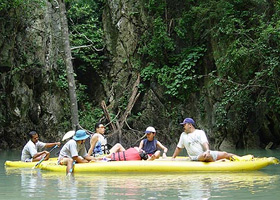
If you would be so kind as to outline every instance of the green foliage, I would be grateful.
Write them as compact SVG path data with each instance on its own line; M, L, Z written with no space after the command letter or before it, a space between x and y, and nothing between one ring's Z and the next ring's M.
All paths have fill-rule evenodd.
M142 54L147 55L149 59L150 58L157 61L160 65L166 61L168 52L172 52L174 49L174 43L168 34L166 30L166 25L162 18L158 17L154 19L153 24L151 28L152 32L149 31L145 32L142 38L142 46L139 50L139 53Z
M145 5L148 10L150 15L161 16L163 17L164 11L165 13L166 5L166 1L162 0L148 0L146 4Z
M186 99L191 93L196 91L197 89L197 79L196 81L197 75L197 71L196 69L197 63L203 54L205 50L204 48L196 48L191 50L193 51L186 54L186 55L179 64L179 66L175 66L169 67L165 65L161 70L158 76L159 83L163 85L167 88L166 93L174 97L176 97L182 100Z
M87 88L87 86L79 83L77 86L77 100L82 104L87 103L89 100L87 93L85 92Z
M102 18L101 20L103 1L101 0L94 1L86 0L69 0L68 3L67 15L70 34L70 40L72 48L73 63L74 65L77 82L77 87L76 91L77 95L79 110L79 120L82 127L94 130L94 123L98 121L102 114L102 110L93 107L97 102L90 102L90 97L88 91L89 84L93 84L90 82L92 71L96 71L97 74L102 77L103 70L101 65L104 59L103 51L104 45L103 37ZM64 87L66 77L64 72L60 77L60 85Z
M80 124L81 126L89 130L95 131L94 130L95 123L99 121L103 115L103 112L101 108L94 108L94 106L90 103L88 102L84 104L82 110L81 108L79 114Z
M75 61L78 65L78 69L86 71L90 68L94 68L95 70L99 70L101 66L101 62L103 61L104 57L101 52L104 46L103 37L103 33L101 21L101 17L102 13L100 9L101 9L102 5L102 1L90 1L84 0L82 1L71 1L69 10L67 12L67 16L69 19L69 28L71 32L70 38L71 40L71 46L75 48L72 52Z
M168 13L166 1L157 1L151 0L147 2L146 6L151 15L151 25L148 31L143 34L140 47L138 52L145 57L141 74L142 79L146 81L156 81L161 85L165 87L165 94L168 96L174 97L180 100L184 100L193 92L197 91L197 80L200 69L198 68L200 59L201 59L205 52L203 45L199 46L195 45L184 48L183 49L178 46L171 35L168 29L169 23L166 19L165 11ZM180 27L176 28L178 35L184 36L183 32L186 30L179 30Z
M276 13L270 12L262 12L266 9L272 9L265 1L208 1L200 4L192 9L197 17L203 18L200 23L205 21L205 24L193 25L197 28L202 27L208 27L203 34L208 35L213 38L212 40L217 42L214 47L214 55L216 59L217 71L210 74L215 87L218 87L224 93L219 97L219 101L216 112L217 127L233 127L237 125L245 126L248 122L248 118L254 113L259 106L265 106L267 109L280 114L279 106L279 44L279 3L274 5ZM197 32L201 32L201 30L193 29ZM263 10L258 9L262 6Z
M215 99L214 115L217 128L227 127L232 129L236 127L246 127L249 119L261 107L272 113L280 114L280 83L279 79L280 49L280 1L269 2L265 0L240 0L236 1L218 0L197 1L187 0L178 7L174 8L178 1L163 1L147 0L146 7L149 14L149 29L143 35L139 52L143 57L141 76L144 81L156 82L163 86L167 96L176 98L183 102L188 99L188 95L200 90L199 85L205 85L205 90L213 92L211 98ZM201 117L205 117L204 106L199 105ZM204 80L203 84L200 80Z
M0 11L7 11L11 9L19 9L18 11L22 10L21 11L23 12L28 11L31 13L32 9L34 9L33 5L34 6L43 6L45 3L45 1L41 0L1 0L0 3Z
M64 65L64 61L61 59L60 58L57 62L58 68L57 77L58 75L57 81L55 83L57 87L63 89L61 90L67 91L68 89L68 83L66 69Z

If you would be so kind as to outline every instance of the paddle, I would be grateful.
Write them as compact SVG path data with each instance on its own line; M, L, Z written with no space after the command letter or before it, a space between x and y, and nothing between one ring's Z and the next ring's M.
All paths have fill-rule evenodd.
M31 168L34 169L40 164L43 162L46 156L45 154L40 160L41 161L37 162L35 166ZM56 147L57 149L58 145L56 145L48 152L51 153Z

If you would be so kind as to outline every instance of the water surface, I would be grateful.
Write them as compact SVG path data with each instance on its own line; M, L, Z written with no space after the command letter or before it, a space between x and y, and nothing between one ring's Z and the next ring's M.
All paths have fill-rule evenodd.
M261 199L279 199L280 191L279 187L280 183L280 165L272 165L255 172L240 172L230 173L226 172L220 173L203 173L157 174L106 174L102 175L98 174L75 174L75 176L70 178L61 173L46 172L39 169L13 169L4 167L4 160L18 160L20 152L16 151L11 151L7 152L0 152L0 191L1 199L18 199L22 200L29 199L93 199L154 199L252 199L256 200ZM279 150L269 151L260 150L251 152L238 152L239 154L250 153L260 156L273 156L279 158Z

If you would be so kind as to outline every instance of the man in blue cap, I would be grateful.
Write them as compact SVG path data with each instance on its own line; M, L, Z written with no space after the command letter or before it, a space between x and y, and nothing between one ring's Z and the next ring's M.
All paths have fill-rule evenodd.
M86 151L85 144L85 140L89 137L84 130L78 130L73 137L73 139L69 140L63 147L60 152L58 159L58 164L65 165L67 165L67 174L69 173L74 161L77 163L86 163L92 160L95 160L94 157L88 155Z
M191 160L197 161L210 162L211 162L222 159L231 159L231 157L236 155L230 153L218 151L211 151L209 148L209 143L205 133L203 130L199 130L195 128L196 125L194 120L191 118L187 118L181 123L180 124L184 126L184 131L181 135L179 141L172 157L174 159L176 158L175 157L179 155L180 151L184 148L186 148L188 154Z

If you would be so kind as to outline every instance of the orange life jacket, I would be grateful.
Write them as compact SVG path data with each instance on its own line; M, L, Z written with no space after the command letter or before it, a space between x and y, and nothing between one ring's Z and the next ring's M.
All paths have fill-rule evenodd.
M141 160L141 158L138 151L134 148L130 148L126 150L121 152L112 153L111 157L111 161L124 161L137 160Z

